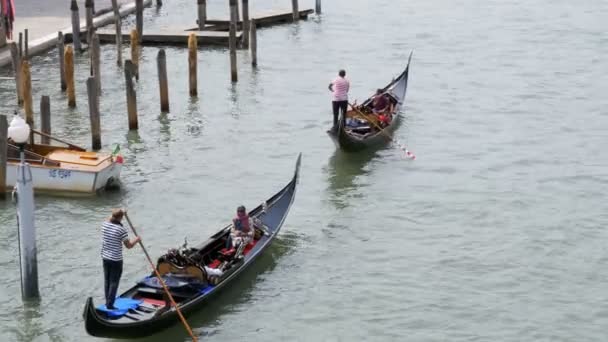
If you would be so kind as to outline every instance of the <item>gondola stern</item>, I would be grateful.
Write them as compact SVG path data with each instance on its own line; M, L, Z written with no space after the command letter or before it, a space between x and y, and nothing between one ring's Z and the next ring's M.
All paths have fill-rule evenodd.
M83 313L83 317L85 320L86 321L88 317L92 316L91 315L91 314L96 315L95 310L93 299L92 297L88 297L85 303L85 305Z
M366 144L360 141L358 141L352 137L346 132L345 125L345 120L343 119L339 121L338 131L337 131L335 140L338 147L342 150L346 152L356 152L366 148Z
M85 322L85 329L89 335L97 337L104 337L106 336L100 333L100 321L101 319L97 313L94 304L92 297L88 297L86 301L84 310L83 314L83 318Z

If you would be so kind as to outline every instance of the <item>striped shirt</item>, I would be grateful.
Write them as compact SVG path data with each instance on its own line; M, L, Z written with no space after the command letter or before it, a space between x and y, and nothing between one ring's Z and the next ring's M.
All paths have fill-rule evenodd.
M333 101L348 101L348 93L350 85L350 82L345 78L337 76L332 82L333 94Z
M111 222L104 222L102 226L102 247L101 254L102 258L106 260L117 261L122 261L123 259L122 253L123 241L129 238L126 230L123 226L119 224L115 224Z

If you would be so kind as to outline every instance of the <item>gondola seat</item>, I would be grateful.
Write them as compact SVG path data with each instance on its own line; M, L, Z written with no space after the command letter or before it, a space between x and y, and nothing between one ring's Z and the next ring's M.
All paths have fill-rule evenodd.
M235 252L236 254L236 249L233 247L229 249L228 248L224 248L219 251L219 252L223 257L228 258L234 256Z
M215 269L219 267L221 263L221 260L217 259L213 260L210 264L209 262L208 267L213 268Z

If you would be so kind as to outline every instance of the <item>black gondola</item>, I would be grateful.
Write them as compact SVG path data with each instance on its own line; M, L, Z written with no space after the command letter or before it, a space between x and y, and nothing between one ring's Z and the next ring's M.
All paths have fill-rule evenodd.
M297 160L295 171L292 179L284 188L258 207L250 211L249 215L254 219L255 239L243 249L227 248L230 226L225 227L201 244L192 248L185 246L178 250L171 250L158 260L157 267L182 313L187 316L199 309L214 295L221 291L256 259L273 241L280 229L288 213L295 196L301 160L301 153ZM134 286L119 296L115 305L119 310L107 311L104 306L95 307L91 296L87 299L83 315L87 333L93 336L115 338L130 338L145 337L167 328L179 322L178 314L168 301L153 272ZM207 275L210 269L223 269L223 273L220 277Z
M378 116L371 112L371 105L373 100L373 96L369 98L362 104L358 106L358 111L351 109L347 111L346 115L341 117L336 131L330 130L327 132L338 148L351 152L359 151L369 147L376 146L390 141L389 137L399 125L401 117L400 111L404 103L407 88L409 69L412 53L410 53L407 65L404 71L395 79L382 89L384 95L388 98L391 105L388 114L389 120L388 124L384 125L377 120ZM351 119L357 125L351 125L348 119ZM369 123L371 119L375 123ZM382 130L378 129L380 126Z

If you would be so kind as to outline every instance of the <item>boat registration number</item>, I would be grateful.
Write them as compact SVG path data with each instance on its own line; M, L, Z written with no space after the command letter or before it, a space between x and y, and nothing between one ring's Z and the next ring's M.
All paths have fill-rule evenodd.
M49 176L52 178L58 178L62 179L69 178L71 175L71 171L69 170L49 170Z

